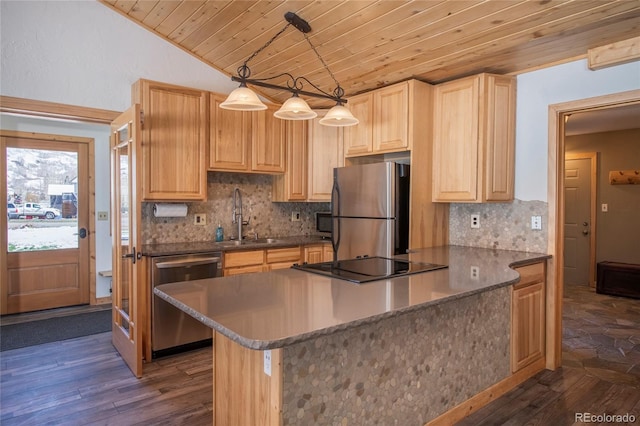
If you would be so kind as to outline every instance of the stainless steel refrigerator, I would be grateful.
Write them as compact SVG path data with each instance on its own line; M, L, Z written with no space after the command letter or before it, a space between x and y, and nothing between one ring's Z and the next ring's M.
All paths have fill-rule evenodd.
M332 218L332 242L334 250L334 260L352 259L361 256L377 256L388 257L398 254L404 254L408 248L409 228L409 165L389 162L334 168L334 180L331 200Z

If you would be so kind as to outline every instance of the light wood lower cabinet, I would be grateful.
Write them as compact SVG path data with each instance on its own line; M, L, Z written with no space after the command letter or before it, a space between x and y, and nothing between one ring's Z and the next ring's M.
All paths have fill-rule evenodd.
M333 259L333 249L330 243L324 243L320 244L316 244L308 245L304 247L304 253L303 258L305 263L318 263L332 261Z
M545 262L520 267L514 269L521 274L521 281L512 287L512 313L511 336L511 368L514 373L540 359L545 357L545 297L546 273Z
M291 267L295 263L300 263L301 259L301 246L293 246L295 247L275 248L256 250L248 250L227 252L224 256L224 276L229 276L243 274L265 272L272 270L283 269Z

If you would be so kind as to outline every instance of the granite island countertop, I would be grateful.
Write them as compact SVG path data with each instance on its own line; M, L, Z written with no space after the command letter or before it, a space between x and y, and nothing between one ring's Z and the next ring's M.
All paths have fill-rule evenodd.
M446 264L449 268L434 271L359 284L293 269L287 269L255 274L250 274L160 285L153 290L155 294L242 346L257 350L281 348L318 337L403 314L454 301L466 297L517 283L520 275L510 267L535 263L550 258L548 254L456 246L444 246L417 250L397 257L419 262Z
M166 243L148 244L142 246L142 255L151 257L173 255L193 254L222 251L243 250L289 247L294 246L321 243L331 243L330 238L317 235L300 235L296 236L273 237L255 239L249 238L243 239L241 244L234 240L225 240L221 242L210 241L175 243ZM270 239L270 243L265 241Z

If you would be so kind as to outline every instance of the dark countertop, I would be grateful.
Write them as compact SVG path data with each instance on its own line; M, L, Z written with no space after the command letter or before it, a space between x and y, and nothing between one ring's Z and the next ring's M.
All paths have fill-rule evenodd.
M511 267L539 262L551 257L546 254L456 246L444 246L417 250L399 257L411 260L450 265L446 269L366 283L358 284L293 269L285 269L268 272L160 285L153 290L155 294L241 345L251 349L263 350L283 347L324 335L432 306L451 302L461 298L519 282L519 275ZM471 267L478 270L473 278L471 272Z
M324 242L329 243L332 241L328 238L315 235L301 235L299 236L275 237L271 238L274 242L263 242L267 238L253 239L244 239L241 244L237 244L237 241L227 240L220 242L191 242L159 244L142 245L142 255L152 257L170 255L193 254L210 252L240 250L260 249L297 246Z

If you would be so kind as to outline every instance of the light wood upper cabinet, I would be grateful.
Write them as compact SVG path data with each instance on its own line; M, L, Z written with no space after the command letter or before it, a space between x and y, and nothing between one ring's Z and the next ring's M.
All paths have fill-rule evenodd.
M206 152L207 134L208 92L146 80L139 80L132 86L132 98L134 103L140 103L143 115L142 134L142 201L190 201L206 199Z
M245 112L225 110L218 106L226 99L226 96L211 93L211 98L209 154L208 170L265 173L283 173L285 169L285 123L281 120L274 117L273 114L278 108L271 105L267 110L254 112Z
M513 200L514 179L515 127L515 102L516 82L515 77L482 74L437 85L435 91L434 145L433 182L433 202L480 202Z
M287 123L287 169L285 174L281 176L275 176L273 182L272 201L330 201L333 179L333 168L344 166L342 128L319 125L319 120L325 115L322 111L315 120L299 121L292 121Z
M373 116L373 129L374 139L373 149L375 153L400 151L409 149L409 84L413 85L415 81L410 82L404 82L380 89L373 92L374 103Z
M227 97L211 93L210 99L210 116L209 125L210 129L209 144L209 162L208 166L210 170L237 171L246 171L250 169L251 129L251 114L247 112L232 111L218 107Z
M420 107L426 100L420 98L420 94L426 84L416 80L410 80L379 89L349 98L348 106L352 112L360 121L358 125L345 128L345 156L348 157L377 154L406 151L411 149L413 138L414 119L421 119L419 114L431 112Z
M285 174L273 176L272 201L306 201L308 190L308 170L307 166L308 156L308 130L307 121L287 121L285 126L286 132L286 145L287 167Z
M285 169L286 142L285 133L286 120L275 118L273 114L280 108L277 106L269 106L267 110L252 113L251 160L251 170L260 172L271 173L284 173Z
M545 356L545 340L546 336L545 329L545 297L546 275L545 262L514 268L521 276L520 282L514 285L512 289L511 359L512 372L515 372Z
M354 116L359 120L359 125L344 127L345 156L368 155L373 152L373 93L369 92L364 94L355 96L349 99L346 105Z
M308 201L330 201L333 184L333 168L344 166L343 132L341 127L333 127L320 125L319 121L326 113L326 111L318 113L318 117L308 122Z

